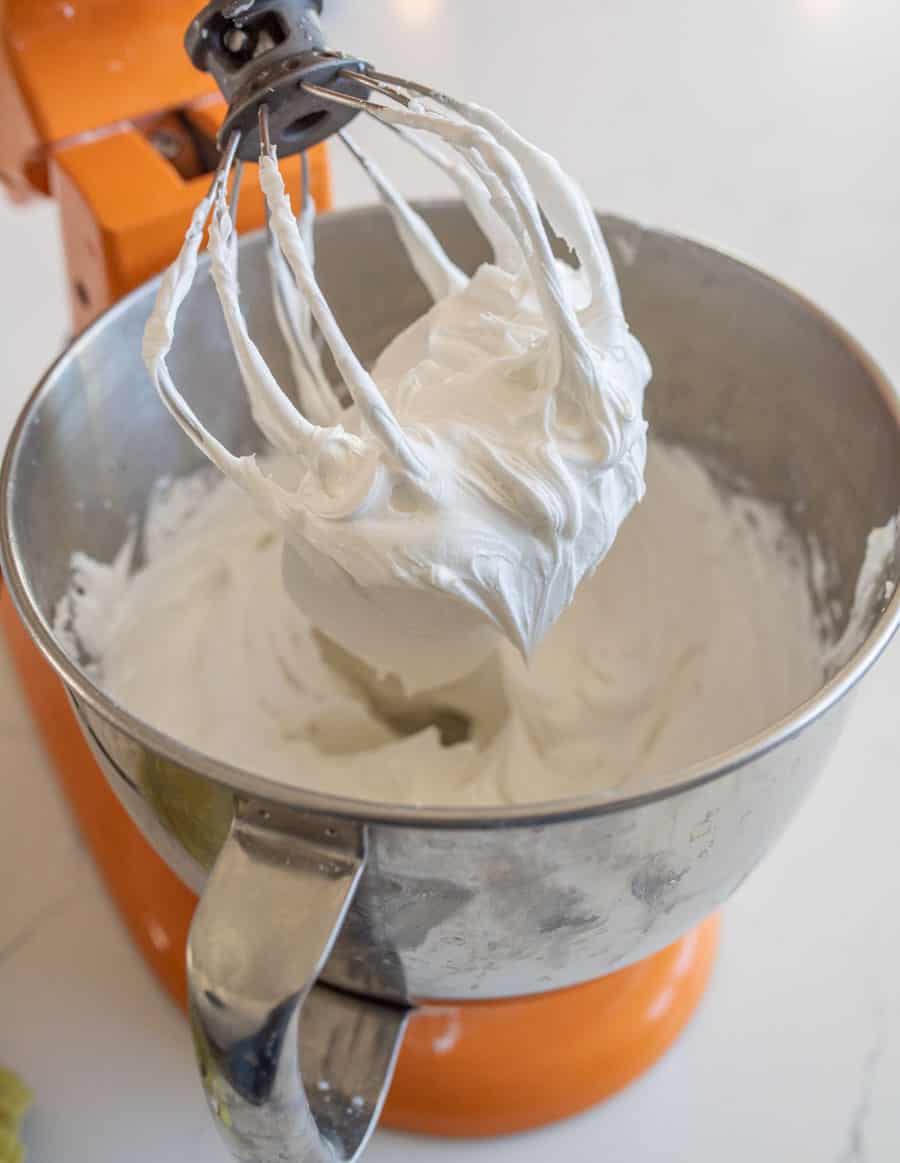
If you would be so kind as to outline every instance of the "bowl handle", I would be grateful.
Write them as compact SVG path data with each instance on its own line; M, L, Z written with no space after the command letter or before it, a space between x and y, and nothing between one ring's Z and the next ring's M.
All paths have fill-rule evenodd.
M233 1155L243 1163L332 1163L356 1159L369 1138L382 1107L408 1016L409 1010L315 984L352 900L365 860L360 830L337 822L333 827L274 807L242 802L195 914L188 941L188 993L198 1063L211 1110Z

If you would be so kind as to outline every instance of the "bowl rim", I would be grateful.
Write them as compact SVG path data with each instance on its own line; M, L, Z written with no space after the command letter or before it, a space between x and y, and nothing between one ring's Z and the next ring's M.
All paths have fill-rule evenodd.
M727 750L675 771L663 786L621 796L595 792L562 799L506 805L421 805L369 800L311 790L239 768L199 752L144 722L103 692L63 650L51 628L31 597L23 561L12 526L12 504L18 455L30 421L69 363L89 348L95 335L112 325L136 303L155 294L162 274L145 282L107 309L61 352L26 399L9 436L0 470L0 582L7 585L12 602L33 641L64 683L86 730L79 702L154 753L239 795L311 813L361 823L436 829L480 829L557 824L581 818L610 815L683 795L747 766L803 731L843 698L877 660L900 625L900 585L896 589L858 650L813 695L775 722ZM767 283L815 317L860 364L893 417L900 436L900 398L880 366L845 328L805 295L726 250L668 230L650 227L617 215L601 215L605 222L661 237L723 259ZM330 212L325 221L371 214L378 207L363 206ZM432 199L414 203L425 212L461 205L455 199ZM263 234L262 229L243 236L241 245L248 245ZM198 273L209 260L204 253Z

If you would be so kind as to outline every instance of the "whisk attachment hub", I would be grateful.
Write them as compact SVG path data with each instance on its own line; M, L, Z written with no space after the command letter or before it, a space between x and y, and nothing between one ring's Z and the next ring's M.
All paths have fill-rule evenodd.
M326 100L307 89L307 84L364 97L366 90L355 78L369 67L363 60L326 48L319 17L323 0L213 0L193 19L185 38L186 49L196 67L211 73L230 106L218 137L221 148L235 130L240 133L239 160L255 161L259 154L258 118L260 105L268 107L272 140L282 157L300 153L337 132L355 116L357 110Z

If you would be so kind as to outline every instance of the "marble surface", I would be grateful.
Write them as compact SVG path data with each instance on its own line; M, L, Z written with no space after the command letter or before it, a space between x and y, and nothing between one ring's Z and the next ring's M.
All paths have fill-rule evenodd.
M597 205L720 244L794 284L839 317L900 384L900 299L893 272L900 257L900 73L896 66L900 11L894 0L769 0L747 5L704 0L634 6L607 0L366 0L330 0L332 43L498 108L581 176ZM678 1046L638 1083L596 1111L539 1134L485 1144L439 1144L379 1133L367 1157L374 1163L582 1161L728 1163L891 1163L900 1158L900 915L897 905L900 737L896 714L900 642L869 676L828 769L789 833L726 909L721 953L708 995ZM0 648L0 1060L24 1072L37 1096L27 1135L33 1163L218 1163L224 1159L195 1081L187 1030L131 947L69 820ZM0 204L0 317L3 326L4 382L0 396L0 442L30 386L67 335L64 278L54 209L46 203L19 209ZM442 193L438 179L381 132L375 145L389 170L410 192ZM347 158L336 157L336 189L340 205L368 199L365 183Z

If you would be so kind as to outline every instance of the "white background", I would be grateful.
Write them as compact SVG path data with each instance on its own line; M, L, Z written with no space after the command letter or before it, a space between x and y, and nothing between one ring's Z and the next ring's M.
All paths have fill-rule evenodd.
M900 162L898 158L900 6L893 0L553 0L325 0L332 44L494 107L581 177L597 206L717 243L794 284L838 317L900 383ZM900 911L897 904L900 743L897 709L900 645L896 645L868 679L826 773L787 837L727 908L721 956L703 1006L675 1049L642 1080L598 1110L538 1135L487 1144L440 1144L379 1134L367 1157L374 1163L597 1161L664 1163L893 1163L900 1158ZM184 1024L135 954L71 826L0 649L0 1060L24 1072L37 1093L27 1135L34 1163L216 1163L225 1157L205 1113ZM59 348L67 329L64 277L53 207L42 203L23 210L0 205L0 306L3 340L0 441L33 381ZM443 193L439 179L387 137L366 132L392 176L410 193ZM365 183L347 159L335 158L337 204L368 200Z

